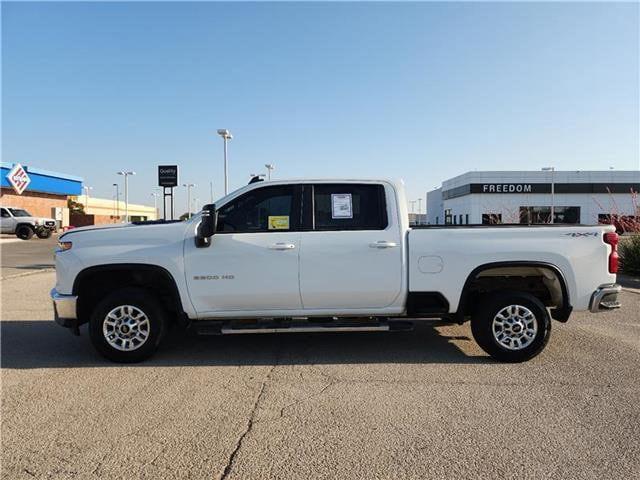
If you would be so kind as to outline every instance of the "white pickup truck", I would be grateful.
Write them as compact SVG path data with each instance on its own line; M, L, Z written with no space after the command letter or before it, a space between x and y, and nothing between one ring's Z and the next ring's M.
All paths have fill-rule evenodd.
M551 318L566 323L572 311L597 311L617 308L620 286L616 284L618 238L613 226L516 225L438 226L410 228L403 182L382 180L307 180L254 182L226 196L185 222L162 222L73 229L61 236L56 254L57 285L51 292L57 322L78 334L80 325L86 323L95 348L110 360L135 363L154 353L171 323L195 328L199 333L237 333L389 330L410 328L415 321L430 319L461 323L470 319L474 338L485 351L499 361L519 362L540 354L549 339Z
M23 209L4 206L0 208L0 231L4 234L14 234L19 238L23 240L30 240L35 233L39 238L49 238L56 229L56 222L53 218L33 217L30 213Z

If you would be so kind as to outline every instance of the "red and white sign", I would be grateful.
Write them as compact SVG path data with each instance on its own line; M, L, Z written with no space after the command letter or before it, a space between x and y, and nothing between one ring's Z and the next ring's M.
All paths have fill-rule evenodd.
M20 164L15 164L11 170L6 177L16 192L20 195L27 187L31 181L31 180L26 171Z

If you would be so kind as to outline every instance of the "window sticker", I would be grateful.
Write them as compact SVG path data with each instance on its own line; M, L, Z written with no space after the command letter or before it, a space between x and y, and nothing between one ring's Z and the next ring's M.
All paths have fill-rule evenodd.
M349 192L348 194L331 194L332 204L332 219L349 219L353 218L352 205L352 196Z
M289 223L289 216L268 216L268 230L287 230L290 228Z

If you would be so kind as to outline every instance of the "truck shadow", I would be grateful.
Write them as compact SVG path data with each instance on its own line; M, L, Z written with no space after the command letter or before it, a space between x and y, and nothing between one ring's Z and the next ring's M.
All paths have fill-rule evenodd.
M622 287L632 289L636 289L636 290L640 289L640 276L636 276L621 274L617 274L617 281Z
M11 267L12 268L23 270L38 270L51 269L55 268L55 264L53 263L42 263L40 264L35 264L19 265Z
M117 367L138 368L144 367L225 366L285 365L390 363L394 364L493 363L490 358L482 354L469 336L468 327L453 326L438 328L433 324L420 324L411 332L320 333L300 334L258 334L215 336L198 336L191 332L175 329L171 331L156 354L150 359L142 363L125 365L112 363L97 354L90 343L86 326L81 327L81 337L75 337L52 321L1 321L0 325L2 346L1 357L1 368L24 369L47 368ZM463 350L472 350L474 354L468 354ZM438 330L448 330L445 335Z

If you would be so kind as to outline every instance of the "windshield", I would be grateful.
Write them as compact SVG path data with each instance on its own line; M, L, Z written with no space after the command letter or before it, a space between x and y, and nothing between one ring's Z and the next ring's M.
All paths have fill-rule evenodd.
M21 209L9 208L8 209L12 214L15 217L29 217L31 216L30 213L25 210Z
M227 202L229 198L236 194L240 190L244 189L247 186L243 186L233 191L228 194L217 199L214 203L217 207L223 205ZM199 208L197 212L192 212L192 216L190 219L186 219L186 221L191 222L196 222L200 221L201 214L202 208Z

